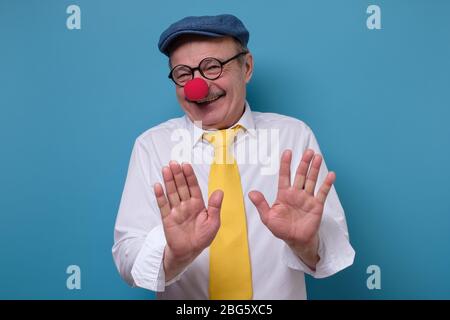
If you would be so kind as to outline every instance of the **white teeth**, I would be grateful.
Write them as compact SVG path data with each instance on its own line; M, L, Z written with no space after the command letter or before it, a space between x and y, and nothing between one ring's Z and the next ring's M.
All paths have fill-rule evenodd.
M199 103L208 103L216 100L222 96L217 96L206 100L198 101L196 102Z

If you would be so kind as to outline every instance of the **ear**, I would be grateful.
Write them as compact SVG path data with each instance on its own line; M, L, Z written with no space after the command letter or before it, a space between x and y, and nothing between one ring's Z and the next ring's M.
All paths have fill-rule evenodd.
M248 83L251 79L253 72L254 65L252 53L248 53L245 58L246 58L244 66L245 74L245 82Z

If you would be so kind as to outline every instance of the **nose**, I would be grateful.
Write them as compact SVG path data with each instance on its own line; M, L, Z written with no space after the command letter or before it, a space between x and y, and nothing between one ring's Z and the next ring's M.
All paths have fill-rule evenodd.
M194 72L193 76L194 78L196 77L203 78L202 74L201 74L199 69L196 69Z
M205 98L208 94L209 88L207 83L204 79L199 77L200 78L193 78L192 80L188 81L184 87L184 92L187 99L191 101L197 101Z

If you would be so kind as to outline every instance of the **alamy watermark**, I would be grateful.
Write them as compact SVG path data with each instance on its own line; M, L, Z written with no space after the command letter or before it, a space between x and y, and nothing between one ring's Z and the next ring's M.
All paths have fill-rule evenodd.
M72 30L77 30L81 29L81 10L79 6L77 5L69 5L66 10L66 14L71 14L67 17L66 21L66 25L67 29Z
M371 265L367 267L366 273L371 275L367 278L367 279L366 283L367 287L370 291L375 289L380 290L381 288L381 268L377 265Z
M216 148L215 152L223 152L224 156L218 158L224 161L215 162L229 164L236 160L238 165L245 164L260 166L261 175L273 175L278 174L281 153L280 146L280 129L248 129L245 136L238 136L235 142L226 144L229 146L228 152ZM171 159L177 159L181 162L189 162L195 164L211 164L214 159L213 154L204 151L200 152L193 152L193 146L196 141L193 141L194 137L191 130L187 129L177 129L172 132L171 137L171 141L175 143L171 150ZM201 122L195 122L196 130L200 130L201 126ZM207 148L208 141L200 146ZM228 140L227 135L223 139Z
M369 30L380 30L381 28L381 10L379 6L377 5L369 5L366 11L367 14L370 14L366 21L366 25Z
M75 290L80 290L81 288L81 270L79 266L77 265L69 265L66 270L66 273L69 275L66 281L66 285L67 289L72 290L77 289Z

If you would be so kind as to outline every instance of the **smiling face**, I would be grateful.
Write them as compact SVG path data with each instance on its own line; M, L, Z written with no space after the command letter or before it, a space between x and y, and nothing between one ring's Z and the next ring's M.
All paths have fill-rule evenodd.
M201 121L203 129L222 129L229 128L239 120L244 111L246 92L246 85L250 80L253 70L253 59L250 53L240 57L240 59L235 59L224 65L222 74L217 80L210 80L202 77L198 70L195 71L194 78L200 77L206 81L209 88L209 95L199 103L187 100L184 92L184 88L175 85L177 98L180 105L191 121ZM170 52L170 63L172 67L180 64L187 65L193 68L197 67L202 60L207 57L211 57L216 58L221 61L225 61L241 52L240 47L233 38L229 37L216 38L191 35L187 35L176 41Z

